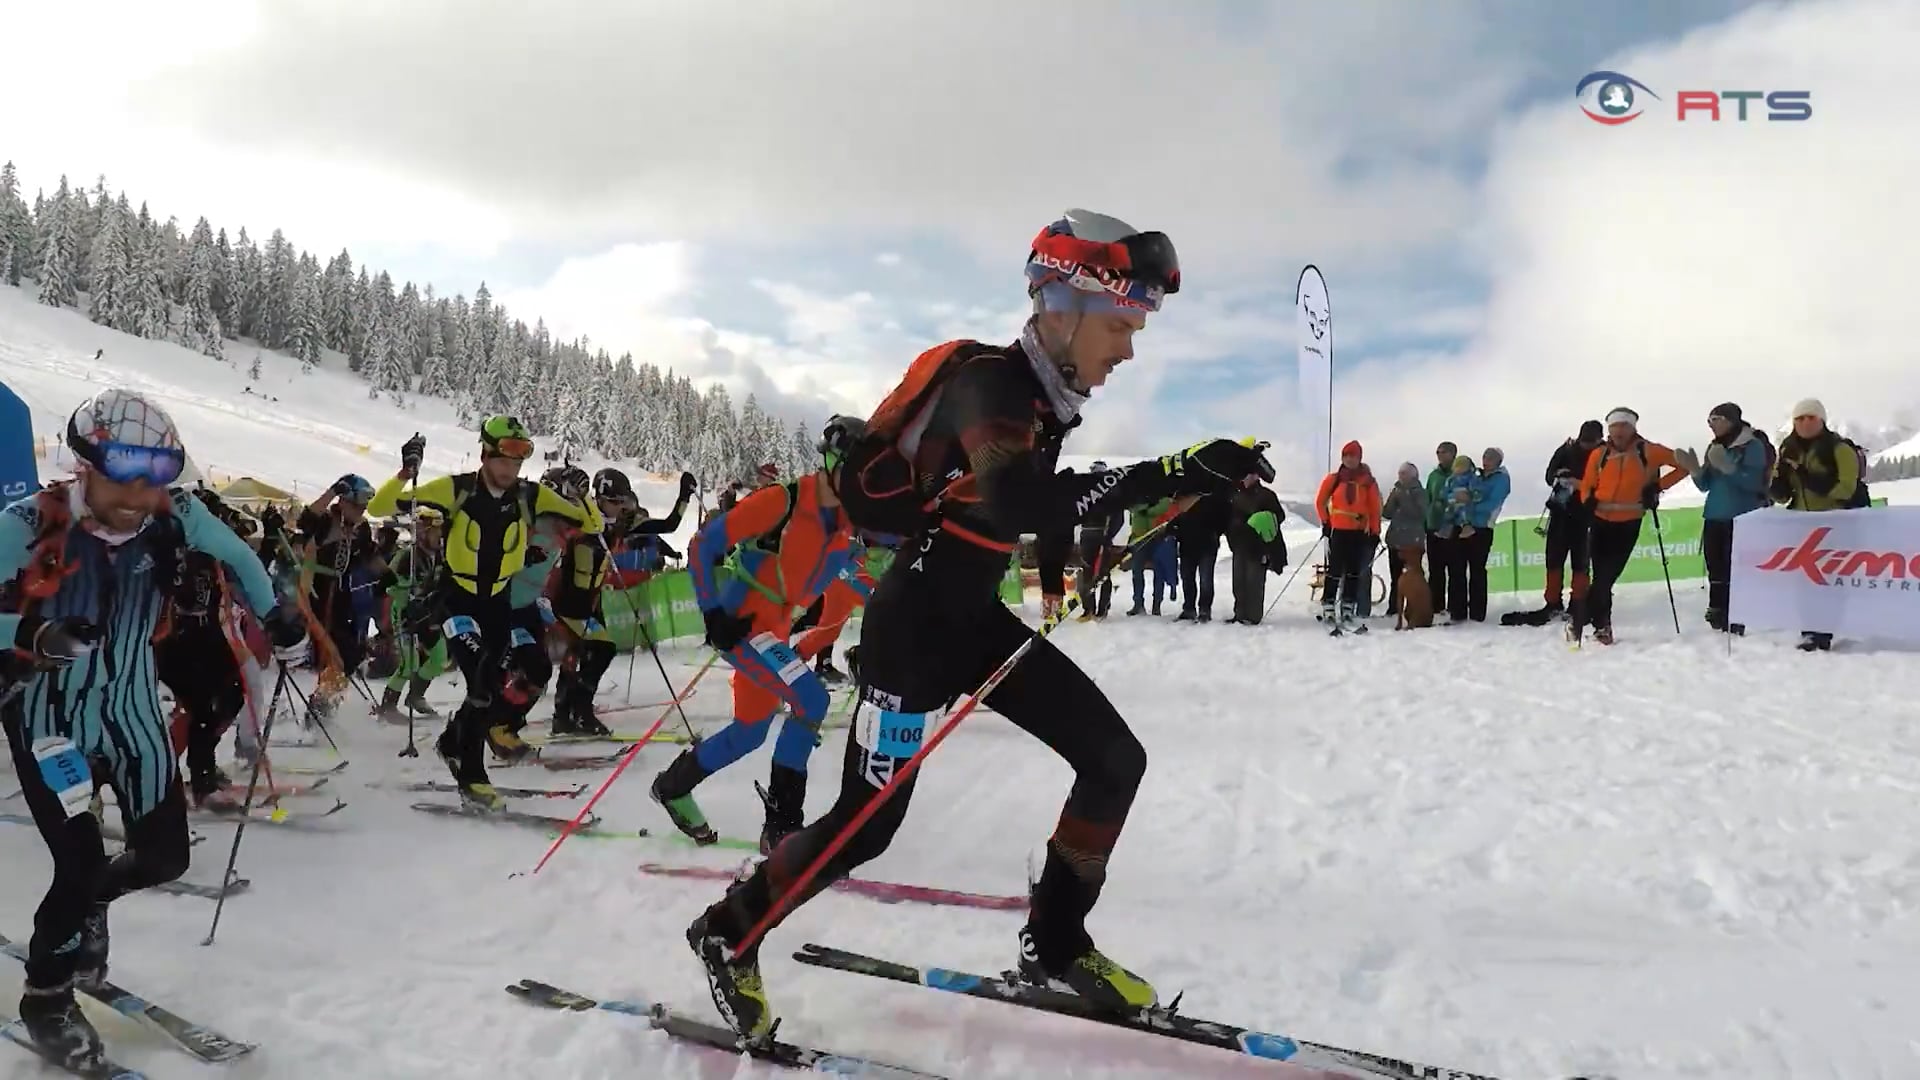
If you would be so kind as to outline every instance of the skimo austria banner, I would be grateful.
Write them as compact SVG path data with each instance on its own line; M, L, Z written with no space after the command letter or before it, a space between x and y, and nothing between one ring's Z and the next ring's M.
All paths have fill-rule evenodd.
M1814 512L1769 509L1741 516L1734 527L1729 620L1755 628L1825 632L1854 637L1920 641L1920 506Z

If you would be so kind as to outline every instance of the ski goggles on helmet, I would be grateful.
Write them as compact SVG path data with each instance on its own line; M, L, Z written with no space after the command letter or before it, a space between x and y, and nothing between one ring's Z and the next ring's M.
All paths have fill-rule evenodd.
M495 416L487 419L482 426L482 439L487 456L505 457L523 461L532 457L534 450L533 443L526 429L515 417Z
M1078 291L1102 294L1117 308L1149 312L1158 311L1165 296L1179 292L1181 277L1177 255L1169 238L1162 232L1136 233L1118 241L1100 242L1071 236L1060 222L1043 229L1034 240L1027 265L1030 294L1056 282L1065 284Z
M178 448L145 447L114 442L97 444L86 444L87 452L80 455L97 471L115 483L130 484L141 480L152 486L168 486L175 482L185 470L185 452Z

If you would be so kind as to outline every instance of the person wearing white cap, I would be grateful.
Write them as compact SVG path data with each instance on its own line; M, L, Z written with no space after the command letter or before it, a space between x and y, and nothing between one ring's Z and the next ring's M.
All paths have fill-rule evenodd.
M1578 641L1583 625L1593 625L1595 639L1605 646L1613 644L1612 611L1612 588L1624 571L1638 541L1644 514L1657 505L1660 493L1687 478L1670 448L1644 439L1638 432L1638 413L1622 406L1606 414L1607 439L1588 458L1576 498L1592 516L1589 537L1591 580L1584 602L1576 598L1570 609L1567 633L1570 641Z
M1856 443L1828 429L1826 407L1816 399L1805 399L1796 404L1793 411L1793 432L1781 441L1776 468L1768 491L1773 500L1793 510L1818 511L1856 508L1871 505L1864 481L1866 457ZM1804 631L1799 648L1804 651L1825 651L1831 649L1832 634Z

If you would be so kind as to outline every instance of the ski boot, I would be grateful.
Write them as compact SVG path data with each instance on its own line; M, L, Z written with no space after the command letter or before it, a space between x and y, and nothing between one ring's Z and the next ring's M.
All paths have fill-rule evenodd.
M771 1035L773 1021L757 959L757 949L737 961L728 958L732 946L724 937L710 930L712 911L707 911L696 919L687 929L687 940L705 970L713 1002L727 1023L743 1038L752 1041L765 1039Z
M75 955L74 986L84 991L93 992L99 990L107 981L110 937L107 903L95 903L84 921Z
M1091 945L1072 959L1059 971L1050 971L1042 964L1030 925L1020 932L1021 952L1018 971L1021 977L1031 984L1074 994L1104 1009L1115 1012L1128 1013L1157 1006L1158 998L1155 989L1143 979L1114 962Z
M502 760L510 764L522 761L536 754L536 749L522 740L517 732L508 723L498 723L489 727L487 734L487 743L490 750Z
M506 800L494 789L481 768L477 779L464 767L454 724L450 723L435 741L434 750L447 767L455 784L463 806L482 811L493 811L506 808Z
M440 715L425 698L425 693L431 684L430 680L417 677L410 681L406 703L406 708L414 716L426 718L436 718Z
M1593 640L1599 644L1610 647L1615 641L1611 625L1595 625L1593 629Z
M1129 617L1139 616L1145 613L1145 605L1140 602L1136 602L1126 610L1125 615Z
M1196 616L1196 622L1203 624L1208 624L1212 622L1211 610L1200 610Z
M825 684L831 687L844 685L847 681L847 676L834 665L829 654L823 653L816 663L814 670L817 677Z
M571 713L574 728L582 735L595 738L610 738L613 732L598 718L592 700L581 697L573 703Z
M557 681L554 699L554 709L549 730L554 737L578 737L587 734L581 728L573 705L574 691L574 675L563 671Z
M383 691L382 698L375 712L375 716L383 721L394 722L406 722L407 716L400 707L400 691L389 685Z
M1803 632L1797 648L1802 652L1831 651L1833 640L1833 635L1829 633L1813 632Z
M775 763L771 769L768 786L755 785L765 807L765 820L760 840L761 855L770 855L783 839L803 826L804 803L807 773Z
M692 795L693 789L708 775L698 762L695 749L686 749L664 770L657 774L650 788L650 796L662 806L676 828L700 845L704 846L718 843L719 836L708 823Z
M215 765L211 767L190 769L189 793L195 809L207 809L210 803L231 802L233 784L231 778Z
M30 1041L56 1058L69 1070L81 1075L104 1075L105 1051L101 1037L79 1008L72 983L68 982L57 988L26 987L18 1007L20 1019Z
M1184 608L1176 618L1175 621L1180 622L1196 622L1197 618L1193 610Z
M1369 628L1364 619L1360 616L1356 605L1342 605L1340 613L1340 626L1342 630L1358 634L1365 634Z

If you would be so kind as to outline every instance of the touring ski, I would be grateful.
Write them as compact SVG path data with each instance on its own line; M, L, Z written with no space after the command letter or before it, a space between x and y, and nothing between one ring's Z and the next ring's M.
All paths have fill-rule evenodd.
M572 757L559 757L555 758L542 756L532 760L552 771L568 771L609 767L618 763L628 752L623 750L617 753Z
M248 821L279 826L300 827L331 816L345 809L347 805L343 800L335 798L333 805L322 810L311 811L290 809L284 806L256 804L245 815ZM189 819L198 822L230 822L239 820L242 815L236 806L233 810L197 809L189 812Z
M654 1028L673 1037L790 1068L824 1074L892 1080L945 1080L936 1074L870 1059L840 1054L813 1047L779 1041L771 1033L764 1039L747 1041L730 1028L676 1012L665 1005L623 1001L605 1001L588 998L535 980L524 980L506 988L508 993L529 1003L556 1010L577 1011L600 1010L646 1018Z
M0 812L0 822L36 828L36 823L30 814L7 812ZM101 821L99 826L103 838L124 844L125 840L124 832L119 827ZM203 842L207 837L193 830L189 837L189 846L195 846Z
M117 1064L103 1057L91 1065L73 1066L47 1048L32 1040L21 1021L15 1020L0 1026L0 1036L32 1052L51 1065L88 1080L146 1080L144 1074Z
M611 732L605 735L571 734L551 735L524 740L534 747L550 746L609 744L630 745L644 740L641 734L617 732Z
M221 887L177 880L150 887L155 891L175 895L187 896L213 900L219 899L221 895ZM250 880L237 875L228 882L225 894L230 897L247 891L251 884Z
M463 804L449 804L420 802L411 804L414 810L436 815L551 829L565 828L570 822L570 818L543 815L511 810L489 810ZM590 814L578 827L577 832L585 832L595 827L601 819Z
M980 894L961 891L856 878L844 878L834 882L831 888L886 903L913 902L941 906L956 906L999 911L1025 911L1028 907L1027 897ZM723 868L706 866L676 866L648 862L639 866L640 871L650 875L721 881L734 881L738 875Z
M590 786L583 783L573 787L560 789L528 788L499 785L492 786L497 793L508 798L539 798L572 799L584 794ZM419 793L458 793L459 785L446 781L420 781L399 785L402 790Z
M256 1045L233 1040L211 1029L191 1022L111 982L101 982L96 988L80 990L120 1014L142 1022L163 1034L183 1050L203 1062L217 1063L233 1060L255 1051ZM27 946L0 936L0 949L24 964L28 958Z
M1235 1025L1178 1014L1179 997L1169 1005L1125 1013L1103 1009L1079 995L1029 983L1010 972L998 978L939 968L922 968L808 943L793 955L796 960L806 964L897 981L1130 1029L1312 1068L1353 1070L1390 1080L1495 1080L1482 1074L1427 1065L1247 1029Z
M290 776L319 777L331 776L347 769L349 762L343 759L330 766L289 765L269 762L267 768L275 774ZM237 775L251 771L251 762L236 762L234 768L229 771Z

